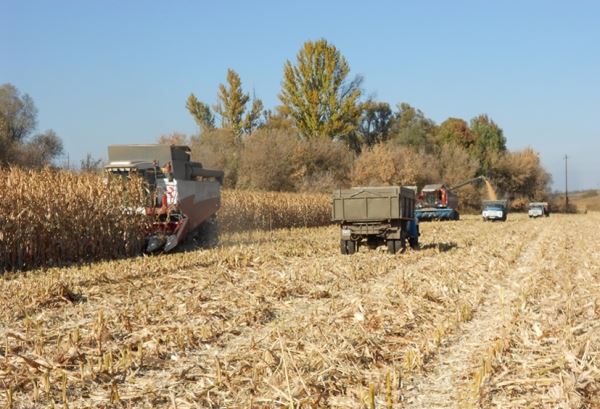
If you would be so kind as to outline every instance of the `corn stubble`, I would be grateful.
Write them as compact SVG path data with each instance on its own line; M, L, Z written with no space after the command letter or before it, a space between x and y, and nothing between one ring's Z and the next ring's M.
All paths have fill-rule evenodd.
M465 376L465 394L477 393L476 407L593 407L598 392L600 348L597 322L600 300L597 285L577 286L578 281L597 282L600 260L592 244L598 240L598 216L551 217L540 223L514 214L507 223L482 223L478 218L466 216L460 223L423 223L422 249L391 256L383 248L372 251L364 249L350 257L338 254L338 232L335 226L261 232L228 234L221 247L211 250L114 261L8 277L1 282L0 295L0 404L20 408L35 406L102 407L402 407L412 381L426 372L447 339L460 334L463 323L473 319L484 300L486 286L502 278L541 228L567 232L568 238L549 244L550 264L535 277L535 286L526 286L514 307L517 315L506 314L509 325L499 339L485 347L488 352L474 362L482 368ZM576 249L568 242L576 237L589 244Z
M460 222L422 223L421 249L391 256L384 249L362 250L352 256L339 255L339 234L337 226L275 230L289 220L301 225L316 205L325 223L329 216L329 196L277 195L225 191L220 223L228 233L222 237L222 246L212 250L115 260L74 267L39 270L32 274L5 275L0 284L0 407L178 407L270 408L275 407L403 407L419 379L440 356L446 343L460 336L466 322L471 322L491 296L504 296L487 290L506 277L506 272L519 266L520 256L543 230L550 232L529 281L513 284L522 291L517 299L497 314L505 315L506 327L473 360L472 370L463 374L464 387L448 400L464 407L600 407L600 327L599 252L599 214L567 216L555 215L545 220L528 220L526 216L513 214L506 223L482 223L479 217L465 216ZM47 206L44 194L22 196ZM270 231L243 232L247 228L274 229ZM100 194L89 187L91 193L80 201Z

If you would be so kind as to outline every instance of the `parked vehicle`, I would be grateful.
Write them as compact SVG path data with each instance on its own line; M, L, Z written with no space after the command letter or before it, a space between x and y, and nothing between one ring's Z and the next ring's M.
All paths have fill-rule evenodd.
M332 205L332 220L339 223L341 236L340 245L342 254L351 254L357 251L360 245L366 243L371 249L383 244L387 244L388 252L393 254L405 249L407 240L412 248L418 248L419 232L418 221L415 215L415 191L410 188L398 186L389 186L387 187L356 187L348 189L338 189L333 192Z

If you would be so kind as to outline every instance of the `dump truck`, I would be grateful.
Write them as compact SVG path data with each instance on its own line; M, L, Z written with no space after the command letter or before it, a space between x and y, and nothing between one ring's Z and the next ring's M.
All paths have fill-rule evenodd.
M546 202L530 202L529 205L528 216L531 218L543 217L542 216L548 217L550 213L549 204Z
M415 190L400 186L387 186L385 187L358 187L334 190L332 197L332 221L339 223L341 236L340 244L341 254L352 254L356 252L361 244L366 243L369 248L375 248L383 244L387 245L388 252L392 254L405 249L407 240L412 248L417 248L419 244L419 232L418 221L415 216Z
M220 190L224 175L223 171L206 169L198 162L191 161L191 149L186 146L149 144L147 145L109 145L108 150L108 163L105 167L105 172L110 175L128 178L135 175L143 178L147 194L145 207L135 210L152 218L152 226L146 238L145 252L149 253L161 251L166 252L171 251L184 241L190 233L203 234L200 240L208 246L216 244L218 233L216 226L216 213L220 206Z
M508 200L485 200L481 203L483 204L482 217L484 221L495 221L497 220L502 221L506 221L507 217L508 209Z
M443 184L433 184L425 185L421 191L418 198L419 200L417 204L416 215L419 221L442 220L459 220L460 216L458 210L458 195L453 191L473 183L477 183L485 179L483 175L453 185L449 187Z

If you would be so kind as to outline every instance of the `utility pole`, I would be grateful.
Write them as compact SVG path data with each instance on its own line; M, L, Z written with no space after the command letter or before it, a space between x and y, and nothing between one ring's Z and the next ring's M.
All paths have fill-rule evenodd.
M569 211L568 188L568 169L567 165L568 161L568 156L566 155L564 156L565 164L565 212L568 213Z

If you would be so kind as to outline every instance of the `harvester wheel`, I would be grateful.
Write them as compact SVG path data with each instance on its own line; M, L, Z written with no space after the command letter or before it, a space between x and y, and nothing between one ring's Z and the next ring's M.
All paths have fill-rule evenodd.
M195 234L197 242L204 248L213 248L217 246L219 242L219 231L217 219L216 215L213 215L199 226Z

